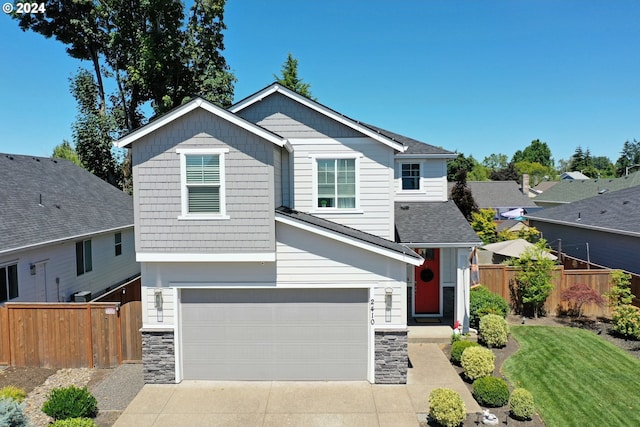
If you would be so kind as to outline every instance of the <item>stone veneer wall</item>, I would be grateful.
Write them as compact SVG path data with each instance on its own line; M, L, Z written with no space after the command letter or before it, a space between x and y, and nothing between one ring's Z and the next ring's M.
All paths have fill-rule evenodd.
M171 384L175 383L175 348L174 333L173 329L151 330L142 330L142 354L144 381L147 384Z
M407 330L377 330L375 333L375 383L380 384L406 384L407 379L408 359L408 347Z

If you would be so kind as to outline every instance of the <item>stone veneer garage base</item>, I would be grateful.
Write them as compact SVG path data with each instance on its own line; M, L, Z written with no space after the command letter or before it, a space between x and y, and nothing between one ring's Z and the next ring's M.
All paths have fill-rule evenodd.
M144 380L145 384L171 384L175 383L175 348L174 333L173 329L160 329L146 330L142 329L142 356Z
M407 329L402 330L377 330L375 333L375 383L380 384L406 384L407 380L408 358L408 348Z

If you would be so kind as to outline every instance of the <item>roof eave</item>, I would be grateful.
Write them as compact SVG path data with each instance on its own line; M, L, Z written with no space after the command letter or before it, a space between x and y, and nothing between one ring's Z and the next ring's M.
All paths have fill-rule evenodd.
M524 215L529 220L549 223L567 226L571 227L580 228L603 232L614 234L624 235L629 236L636 237L640 237L640 232L634 232L625 230L613 229L607 227L603 227L586 224L553 219L543 218Z

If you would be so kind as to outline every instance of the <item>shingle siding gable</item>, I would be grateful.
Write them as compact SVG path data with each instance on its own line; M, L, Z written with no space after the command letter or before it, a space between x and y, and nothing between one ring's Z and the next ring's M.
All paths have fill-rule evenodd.
M275 252L274 212L274 149L272 144L203 110L196 110L133 143L134 187L136 213L136 251L146 253L214 253ZM176 148L224 148L230 151L225 154L226 208L229 220L178 220L181 214L180 157L176 152Z

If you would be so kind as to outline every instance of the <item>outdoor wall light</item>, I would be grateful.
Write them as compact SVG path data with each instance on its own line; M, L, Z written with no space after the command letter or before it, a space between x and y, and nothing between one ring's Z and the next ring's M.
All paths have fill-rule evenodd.
M393 295L393 289L389 287L385 289L385 322L391 322L392 299Z
M163 296L161 288L154 291L155 302L154 305L156 310L161 311L162 311L163 303Z

